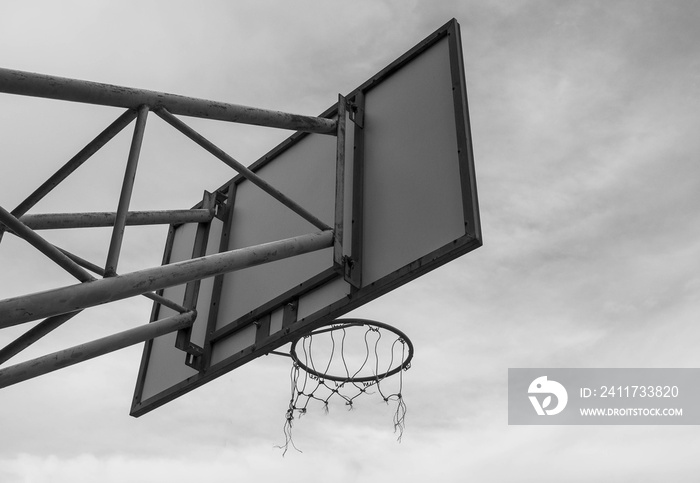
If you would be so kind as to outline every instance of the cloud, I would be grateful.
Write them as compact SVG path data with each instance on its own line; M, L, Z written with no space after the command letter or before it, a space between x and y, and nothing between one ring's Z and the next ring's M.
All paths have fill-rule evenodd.
M697 9L669 2L399 2L271 2L150 3L144 2L4 5L0 25L0 61L4 66L311 114L320 112L453 16L461 21L485 246L363 307L355 314L396 324L417 344L413 367L403 375L408 423L402 444L395 443L389 408L367 397L356 410L307 415L294 427L303 456L291 451L284 460L273 446L281 442L283 418L289 399L289 360L270 357L256 361L138 419L127 417L141 347L133 348L3 390L2 428L14 436L0 447L0 478L4 481L100 481L274 479L297 481L330 477L342 481L391 479L589 481L604 474L613 479L692 481L696 429L663 427L519 428L506 426L506 367L697 366L698 251L697 88ZM115 111L4 96L0 122L5 163L0 181L0 204L10 209L118 115ZM133 205L144 209L187 208L232 176L229 170L151 115ZM131 127L40 205L41 210L114 208L131 135ZM19 241L7 235L0 246L3 297L74 282ZM109 310L89 310L27 354L50 351L147 321L149 304L124 304ZM190 119L191 124L242 162L251 162L288 134ZM130 270L160 263L164 233L129 228L122 268ZM103 260L105 230L74 237L58 232L45 235L57 244L79 248L91 261Z

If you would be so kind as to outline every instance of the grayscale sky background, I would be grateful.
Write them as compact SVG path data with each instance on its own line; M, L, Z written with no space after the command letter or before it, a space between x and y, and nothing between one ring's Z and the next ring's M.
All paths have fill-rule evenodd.
M700 296L700 118L700 7L693 1L464 1L440 0L350 1L9 1L0 3L0 67L144 88L316 116L453 17L461 24L485 246L358 310L355 314L395 324L412 337L417 355L403 382L408 412L402 443L396 443L389 410L375 400L359 401L356 410L311 411L295 425L295 441L304 453L290 452L283 458L278 448L289 397L289 360L271 357L262 358L136 420L128 415L141 352L138 346L0 390L0 482L280 481L442 481L570 481L697 481L699 428L691 426L507 426L507 368L512 367L698 367ZM0 205L10 210L118 115L117 110L0 95ZM186 208L230 178L231 170L173 134L171 146L145 145L132 209ZM35 208L37 212L115 210L129 142L129 128ZM147 322L151 304L137 299L83 313L16 360L50 352ZM16 238L5 235L0 246L0 298L47 289L74 281ZM289 134L274 130L197 122L207 134L240 161L253 162ZM128 228L121 272L160 264L166 229ZM47 238L92 260L103 258L110 231L97 229L80 235L52 232ZM0 331L2 345L21 333L21 327Z

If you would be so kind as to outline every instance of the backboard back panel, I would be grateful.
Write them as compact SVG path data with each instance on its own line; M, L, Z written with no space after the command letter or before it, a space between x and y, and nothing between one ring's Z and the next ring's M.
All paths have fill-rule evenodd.
M336 265L332 248L241 270L201 281L196 299L188 299L199 311L189 340L203 350L197 366L186 365L184 352L175 347L175 335L164 336L146 343L134 397L131 415L139 416L241 365L278 348L296 338L481 245L481 240L459 29L454 19L346 97L358 108L347 121L343 253L353 260L352 276ZM313 232L318 230L240 175L216 191L225 201L212 224L172 226L163 263L200 255L235 249ZM254 172L330 226L334 224L336 165L336 138L329 135L296 133L250 167ZM164 295L180 303L188 301L185 287L166 288ZM171 310L155 306L152 321L174 314ZM324 118L338 115L337 104L323 114Z

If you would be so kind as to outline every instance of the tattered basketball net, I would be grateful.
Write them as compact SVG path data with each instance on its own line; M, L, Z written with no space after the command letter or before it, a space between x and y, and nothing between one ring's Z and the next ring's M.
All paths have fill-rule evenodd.
M281 446L285 454L290 444L298 451L292 439L292 423L296 416L304 415L311 400L322 402L324 410L328 412L330 399L343 400L350 410L356 398L364 394L379 394L388 405L390 401L396 401L396 409L393 420L395 432L399 433L399 442L403 433L406 409L402 394L403 371L408 369L414 352L412 343L401 331L389 325L365 319L338 319L329 326L319 328L293 342L290 351L293 362L291 373L291 397L284 427L285 443ZM399 376L391 387L384 381L397 373Z

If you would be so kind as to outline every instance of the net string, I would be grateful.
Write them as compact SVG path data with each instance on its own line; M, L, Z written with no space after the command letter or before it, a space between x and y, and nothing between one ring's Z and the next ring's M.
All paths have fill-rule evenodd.
M294 361L290 372L291 396L285 419L283 430L285 442L277 447L283 450L283 457L291 447L301 453L294 443L292 435L292 428L296 418L300 418L307 413L308 406L312 400L321 402L325 413L329 413L329 401L334 398L339 398L344 401L349 410L352 410L355 399L364 394L376 394L371 390L375 385L377 391L387 405L392 401L397 402L393 417L394 432L398 434L397 441L401 441L405 427L405 421L407 409L402 393L403 387L403 371L409 369L410 363L398 371L398 390L390 395L382 390L381 384L391 369L395 359L394 354L397 344L401 344L402 361L406 361L406 342L399 336L391 345L389 364L385 372L380 372L379 359L379 345L382 335L380 328L367 325L364 335L365 357L360 367L352 375L345 356L347 331L345 326L339 326L330 330L331 350L326 364L319 364L326 369L322 372L317 370L318 361L313 358L313 333L302 337L301 344L303 365L319 374L328 374L336 353L335 331L341 331L340 348L340 359L346 379L342 381L328 380L318 375L306 372L297 361ZM361 382L355 380L367 365L371 356L375 358L372 380ZM372 348L369 339L371 333L376 333L377 337ZM322 395L323 390L327 395Z

